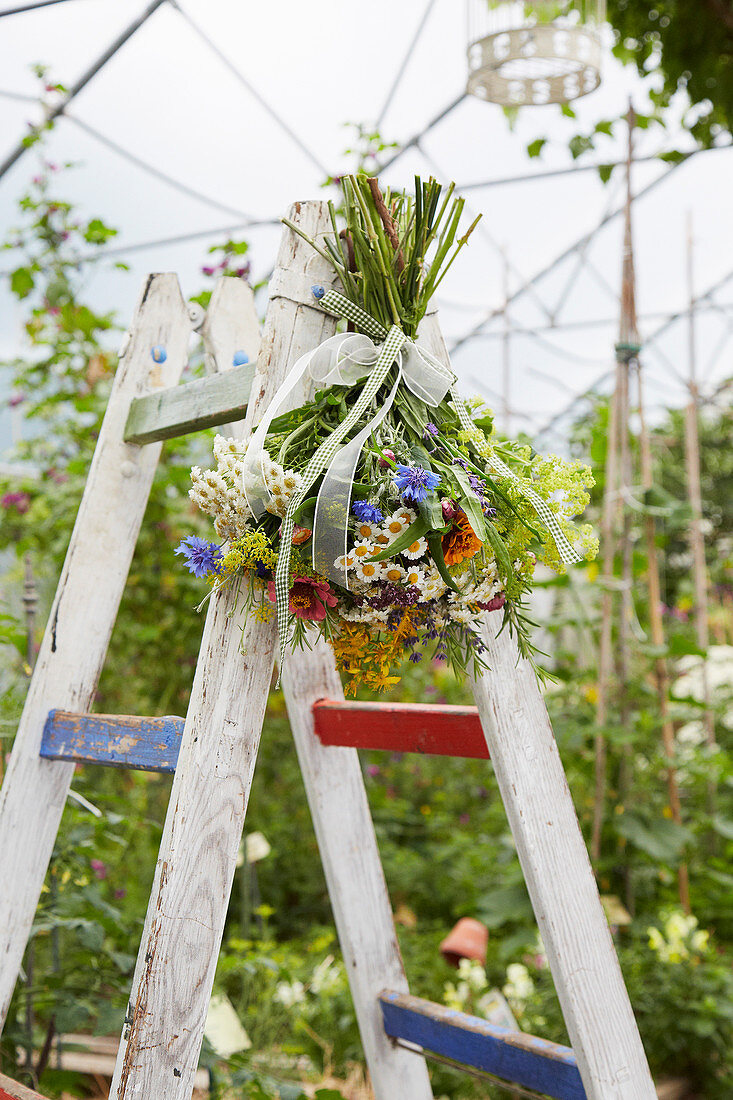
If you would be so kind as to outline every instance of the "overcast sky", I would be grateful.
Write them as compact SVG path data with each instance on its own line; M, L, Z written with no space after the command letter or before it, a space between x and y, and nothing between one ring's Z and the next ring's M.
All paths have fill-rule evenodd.
M293 200L321 196L324 172L340 173L350 166L348 121L372 123L381 115L389 91L428 5L426 0L374 1L362 6L340 0L319 0L318 5L279 0L256 4L239 0L181 0L180 10L165 3L76 98L68 112L135 156L230 209L231 213L180 193L115 152L69 118L60 120L50 143L50 158L79 161L62 185L66 197L120 229L116 248L201 233L201 237L174 245L154 243L123 255L132 268L128 274L98 269L89 281L92 300L128 319L142 279L149 270L176 270L186 296L203 289L207 248L243 219L276 220ZM577 252L517 299L509 313L513 327L543 331L511 337L510 355L513 426L537 431L610 368L617 325L622 226L618 217L596 236L586 252L592 267L578 266ZM468 190L469 205L485 214L482 226L444 284L440 311L449 343L458 340L503 301L501 247L508 258L511 293L596 226L622 200L623 176L618 169L605 188L594 171ZM557 106L524 109L513 131L499 108L468 97L384 174L385 183L410 186L415 171L466 185L569 167L568 137L624 110L629 95L641 110L646 98L642 82L607 53L600 89L576 103L578 123L562 117ZM687 212L693 210L697 291L702 292L729 273L733 224L733 150L700 154L675 171L635 205L635 227L639 309L643 336L650 339L668 313L686 308L685 227ZM140 0L68 0L41 10L0 19L0 157L8 154L36 116L34 105L2 93L35 94L31 64L42 61L66 86L72 83L144 7ZM465 85L465 7L454 0L436 0L381 125L384 138L404 143L460 95ZM684 320L650 344L645 356L650 400L658 406L681 403L688 363ZM497 394L501 389L501 317L457 350L453 360L464 391ZM730 311L718 308L699 313L699 365L708 391L731 371ZM14 205L37 168L32 150L0 180L1 235L18 220ZM20 345L20 314L0 284L0 356L16 355ZM280 230L276 224L248 230L255 275L270 270ZM652 129L639 134L638 155L657 152L685 137ZM622 131L586 159L607 161L625 155ZM637 166L633 183L637 191L667 172L659 162ZM525 145L540 135L550 139L540 159L528 160ZM249 90L226 66L189 20L203 31L250 85ZM733 302L733 282L716 297L717 304ZM0 433L8 434L8 416L0 411Z

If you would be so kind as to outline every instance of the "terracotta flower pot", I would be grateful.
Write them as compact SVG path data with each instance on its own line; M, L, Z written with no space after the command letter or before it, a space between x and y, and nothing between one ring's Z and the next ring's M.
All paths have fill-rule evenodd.
M477 960L484 966L486 960L488 937L488 929L478 920L471 918L461 918L440 945L441 955L453 966L458 967L460 960L466 958Z

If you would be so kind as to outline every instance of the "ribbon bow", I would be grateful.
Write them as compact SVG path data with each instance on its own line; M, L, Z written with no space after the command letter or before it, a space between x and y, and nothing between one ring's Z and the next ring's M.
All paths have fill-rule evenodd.
M266 435L275 417L300 403L296 398L304 392L301 384L309 379L321 386L352 385L366 376L364 387L348 415L313 454L301 475L300 486L290 499L281 527L281 545L275 576L280 665L286 653L288 641L290 561L295 516L320 474L324 477L317 497L312 539L312 561L315 572L349 589L348 569L337 570L335 560L347 557L348 524L354 475L362 447L390 410L401 382L429 407L437 407L449 391L463 429L473 438L494 471L517 482L514 472L496 456L469 416L465 404L455 391L456 375L427 350L409 339L396 325L387 332L373 317L338 292L316 293L321 288L313 288L321 308L355 323L362 332L337 334L300 358L289 372L252 437L244 459L244 491L255 519L262 519L274 500L266 485L264 462ZM565 536L548 504L530 488L521 488L553 536L562 558L567 564L581 560ZM366 412L395 364L398 373L390 392L364 428L343 447L342 442Z

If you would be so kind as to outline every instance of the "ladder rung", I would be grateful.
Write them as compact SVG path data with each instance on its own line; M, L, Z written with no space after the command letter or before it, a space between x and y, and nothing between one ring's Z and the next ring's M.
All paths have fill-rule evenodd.
M123 437L124 442L142 444L171 438L242 419L245 415L255 372L255 363L249 363L190 382L132 399Z
M4 1075L0 1073L0 1100L48 1100L40 1094L16 1082Z
M427 704L408 704L330 700L322 699L313 705L316 734L324 745L338 746L483 759L490 757L476 707Z
M431 1053L560 1100L587 1100L573 1050L569 1048L532 1036L493 1025L484 1019L463 1013L412 995L385 991L379 997L386 1034L393 1038L408 1041Z
M157 718L117 715L75 713L61 710L50 710L44 726L40 755L47 759L165 772L175 771L184 725L184 718L169 716Z

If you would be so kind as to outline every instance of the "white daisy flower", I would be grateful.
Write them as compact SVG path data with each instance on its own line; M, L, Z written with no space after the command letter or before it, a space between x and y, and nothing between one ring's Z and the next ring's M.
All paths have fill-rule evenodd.
M453 603L449 608L449 615L452 620L467 625L473 623L475 616L469 609Z
M398 537L409 527L416 517L415 513L409 508L398 508L391 516L386 519L382 529L385 535L389 537L390 541L394 541Z
M381 563L366 562L361 560L355 565L355 573L359 579L368 583L373 583L380 579L382 572L382 567Z
M378 547L367 541L363 540L356 543L351 553L358 559L361 559L375 555L378 551Z
M405 576L404 580L406 585L415 586L423 593L425 586L425 574L423 570L416 566L410 566L405 569Z
M383 564L382 578L392 583L399 583L404 581L406 570L394 560L389 560Z
M362 540L376 539L380 529L373 523L357 521L355 530L357 534Z
M344 571L353 567L355 563L355 559L353 553L349 554L343 555L334 560L334 564L335 568Z
M426 554L428 548L426 539L423 536L411 544L407 549L402 551L402 556L410 560L416 560L422 557Z

